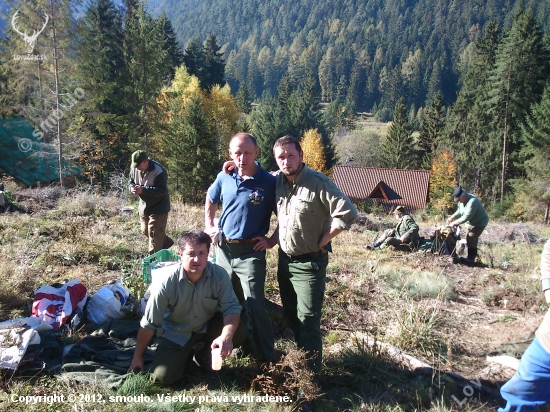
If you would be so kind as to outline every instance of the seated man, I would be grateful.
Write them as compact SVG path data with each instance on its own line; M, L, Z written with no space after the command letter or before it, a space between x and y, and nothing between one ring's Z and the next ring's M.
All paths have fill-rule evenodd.
M504 408L499 408L497 412L535 412L538 407L550 401L550 310L546 314L536 333L536 337L524 353L519 366L515 374L500 390L502 396L507 403ZM546 302L550 305L550 239L545 245L542 253L540 266L541 270L542 290L545 295Z
M367 249L372 250L379 247L384 248L388 246L393 246L399 250L409 251L413 249L417 249L420 240L419 233L419 228L412 217L408 214L406 214L403 206L397 206L394 211L394 215L399 221L395 228L396 229L387 229L379 239L378 239L371 245L366 246Z
M130 370L144 370L143 353L149 342L154 335L161 337L161 341L156 351L151 368L152 378L162 384L169 385L183 377L186 363L196 343L204 341L204 348L195 355L195 361L208 370L211 366L211 349L220 347L222 359L229 356L234 346L240 346L246 338L247 328L240 320L241 307L225 270L207 261L211 241L210 236L198 229L181 233L178 239L178 250L181 257L181 262L172 274L152 285L151 295L148 301L138 334L136 347Z

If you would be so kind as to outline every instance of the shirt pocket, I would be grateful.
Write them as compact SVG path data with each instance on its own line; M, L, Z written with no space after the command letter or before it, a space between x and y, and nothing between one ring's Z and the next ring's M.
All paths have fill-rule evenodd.
M206 297L201 299L201 302L205 313L210 314L213 316L217 310L218 306L218 299L210 298L206 298Z
M319 208L315 198L315 193L309 192L298 195L295 204L295 212L294 227L303 230L311 230L317 228L319 225L317 209Z

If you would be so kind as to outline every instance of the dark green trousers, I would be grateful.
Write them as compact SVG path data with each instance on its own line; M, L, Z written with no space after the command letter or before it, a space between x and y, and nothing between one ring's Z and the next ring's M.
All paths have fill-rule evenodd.
M474 227L468 229L468 231L466 235L466 242L468 249L468 250L473 249L477 249L478 245L478 240L483 231L484 231L485 227L474 226Z
M320 326L325 287L326 273L328 262L328 253L322 253L319 257L306 259L292 259L279 249L278 280L284 314L294 334L298 346L306 351L309 359L309 368L318 374L321 370L322 360L322 339Z
M224 325L222 314L218 312L209 322L205 333L199 334L193 333L189 341L183 346L164 338L160 338L161 341L156 351L150 370L152 379L157 382L163 385L170 385L183 378L185 371L185 366L190 355L193 355L193 347L200 342L204 342L203 350L204 354L203 358L210 359L211 349L210 347L213 340L220 336ZM246 338L247 329L245 324L241 321L233 338L233 347L240 347Z
M254 251L253 244L229 244L224 242L221 247L216 247L216 264L224 268L230 276L235 294L243 308L241 319L249 328L248 339L253 342L260 356L266 360L275 360L274 337L271 318L265 307L266 251Z

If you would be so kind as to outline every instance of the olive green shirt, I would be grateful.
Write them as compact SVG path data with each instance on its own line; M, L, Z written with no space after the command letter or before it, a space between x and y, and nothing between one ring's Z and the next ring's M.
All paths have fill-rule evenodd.
M464 204L459 201L457 211L452 216L456 219L454 222L457 226L465 222L467 227L487 227L489 218L480 200L476 196L469 194L468 201Z
M155 336L161 336L182 346L189 340L193 333L206 333L207 322L219 311L225 316L231 314L240 314L242 309L235 294L229 277L223 268L208 262L202 276L195 286L188 278L181 264L171 273L164 278L152 284L151 295L147 303L145 311L140 323L143 328L157 331Z
M282 172L277 175L276 189L278 224L279 222L279 246L284 253L296 256L320 251L319 242L323 234L330 228L348 230L356 220L358 214L356 208L351 202L336 186L328 177L316 171L309 169L305 164L303 168L292 182L287 180Z
M405 214L401 218L395 229L394 237L400 238L405 237L404 243L410 243L417 244L419 241L419 228L413 218L409 215Z

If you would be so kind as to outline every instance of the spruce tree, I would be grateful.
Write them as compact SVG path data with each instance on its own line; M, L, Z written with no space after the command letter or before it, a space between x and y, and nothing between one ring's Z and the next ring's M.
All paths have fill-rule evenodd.
M501 32L497 22L493 21L487 24L484 36L478 39L473 46L473 56L465 68L461 78L462 88L446 122L445 133L445 142L453 151L455 160L458 166L457 171L458 179L463 185L472 188L473 193L490 198L494 198L499 189L495 186L499 170L499 144L490 138L489 127L490 119L485 107L485 103L490 85L489 76L495 65L497 48L501 40Z
M84 165L89 180L93 182L107 180L108 173L121 166L120 159L128 157L127 141L124 135L120 116L124 115L124 86L127 79L126 66L123 57L123 41L122 16L111 0L92 0L88 5L86 13L79 22L76 43L76 77L80 86L87 91L86 98L73 109L76 115L71 130L79 134L82 150L79 156L80 162Z
M403 169L410 169L416 167L416 155L412 135L412 131L408 121L407 110L402 96L397 102L393 114L393 120L388 129L386 137L382 144L381 160L384 167Z
M251 108L250 100L250 94L247 86L245 82L241 83L241 84L235 97L235 102L239 110L244 113L249 113Z
M432 164L432 158L442 138L445 124L445 117L442 94L438 93L426 111L421 123L420 131L417 141L417 145L419 152L419 158L422 169L430 169Z
M521 127L521 133L525 143L522 153L525 159L524 163L526 174L525 178L517 179L511 182L518 195L518 199L526 210L527 218L536 217L538 210L544 217L544 223L548 224L550 217L550 83L547 83L540 102L532 105L530 113Z
M199 79L206 90L210 90L214 85L218 85L221 87L225 85L225 63L223 59L223 53L220 52L221 47L217 43L216 35L210 34L206 39L204 43L205 71L204 76L205 74L204 80Z
M522 142L520 133L521 125L525 118L531 105L539 100L550 72L550 54L544 46L542 33L535 20L531 10L522 10L515 17L511 28L506 34L497 52L495 64L490 76L488 98L485 103L487 113L491 116L490 135L494 142L499 141L501 152L500 201L504 199L508 178L519 176L522 171L522 167L518 168L514 162L522 146Z
M176 68L180 66L183 62L183 52L180 47L178 42L171 22L167 17L165 12L162 13L157 20L157 22L164 37L164 43L163 48L165 52L165 64L167 71L165 80L168 82L173 78Z
M187 103L180 99L171 99L168 105L170 122L165 133L158 135L163 142L165 162L172 182L176 181L176 192L180 194L184 200L197 203L203 201L204 194L215 177L219 168L218 155L218 139L216 131L209 119L200 96L194 94Z
M165 38L161 28L145 9L145 4L138 0L132 9L127 10L125 37L125 48L124 53L126 65L128 69L127 106L128 117L126 126L129 134L129 141L135 147L141 147L146 149L148 144L148 138L157 107L156 98L163 84L163 80L168 70L166 57L168 53L164 50Z

